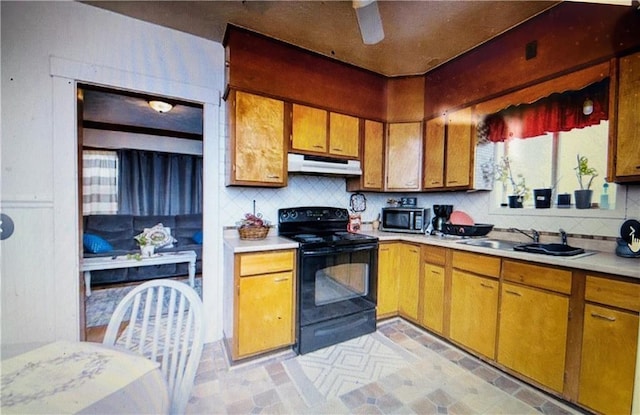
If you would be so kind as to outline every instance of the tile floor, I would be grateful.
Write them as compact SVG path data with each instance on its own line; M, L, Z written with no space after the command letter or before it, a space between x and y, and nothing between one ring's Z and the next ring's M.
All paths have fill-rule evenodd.
M256 361L229 366L221 341L206 345L187 410L188 414L379 414L519 414L523 413L540 414L577 414L581 412L499 371L471 356L443 342L424 331L400 319L394 319L379 325L378 331L399 345L420 358L418 363L310 409L299 394L293 381L284 369L282 361L296 357L289 351ZM433 354L424 348L437 353L438 359L443 358L456 365L434 363ZM437 376L432 376L435 367ZM426 375L429 368L432 375Z

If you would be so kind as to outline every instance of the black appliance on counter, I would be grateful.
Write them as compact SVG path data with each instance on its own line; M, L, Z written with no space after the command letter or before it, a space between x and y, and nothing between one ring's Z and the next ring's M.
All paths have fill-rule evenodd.
M453 205L433 205L434 216L432 220L432 224L433 232L443 232L445 226L448 222L452 212L453 212Z
M297 294L296 353L303 354L376 331L376 305L378 253L378 238L366 235L346 232L350 214L346 209L330 207L292 207L278 210L279 235L289 238L299 243L297 266Z

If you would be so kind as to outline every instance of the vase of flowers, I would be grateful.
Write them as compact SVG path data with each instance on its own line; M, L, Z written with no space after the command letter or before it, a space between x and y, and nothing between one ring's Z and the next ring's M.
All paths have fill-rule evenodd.
M146 258L153 256L155 251L155 245L152 244L149 238L145 234L141 234L134 237L134 238L139 246L141 255L143 258L148 257Z
M575 205L577 209L587 209L591 207L591 203L593 191L590 188L594 179L598 174L596 169L589 166L587 157L577 154L577 165L574 169L580 188L580 189L574 191L575 201ZM584 179L588 176L588 180Z
M512 170L511 161L508 156L504 156L496 166L496 179L502 183L503 187L503 195L507 193L507 185L510 184L512 189L511 193L508 197L508 206L511 208L523 208L523 201L528 199L528 196L530 192L530 188L526 184L526 178L521 174L517 174L515 178Z

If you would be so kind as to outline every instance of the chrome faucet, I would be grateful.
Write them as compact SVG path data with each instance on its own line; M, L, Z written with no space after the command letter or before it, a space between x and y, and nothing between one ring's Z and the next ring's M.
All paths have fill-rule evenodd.
M521 230L516 228L510 228L510 230L518 232L532 239L535 243L539 243L539 241L540 237L539 232L534 229L531 229L531 231L533 235L530 235L524 231Z
M563 246L568 244L567 238L567 234L561 227L559 230Z

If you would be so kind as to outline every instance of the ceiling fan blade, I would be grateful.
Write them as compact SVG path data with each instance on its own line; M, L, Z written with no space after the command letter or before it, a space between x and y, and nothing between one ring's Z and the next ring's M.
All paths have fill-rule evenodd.
M358 23L363 41L364 44L368 45L372 45L377 43L384 39L384 33L381 19L376 0L353 0L353 7L355 10Z

